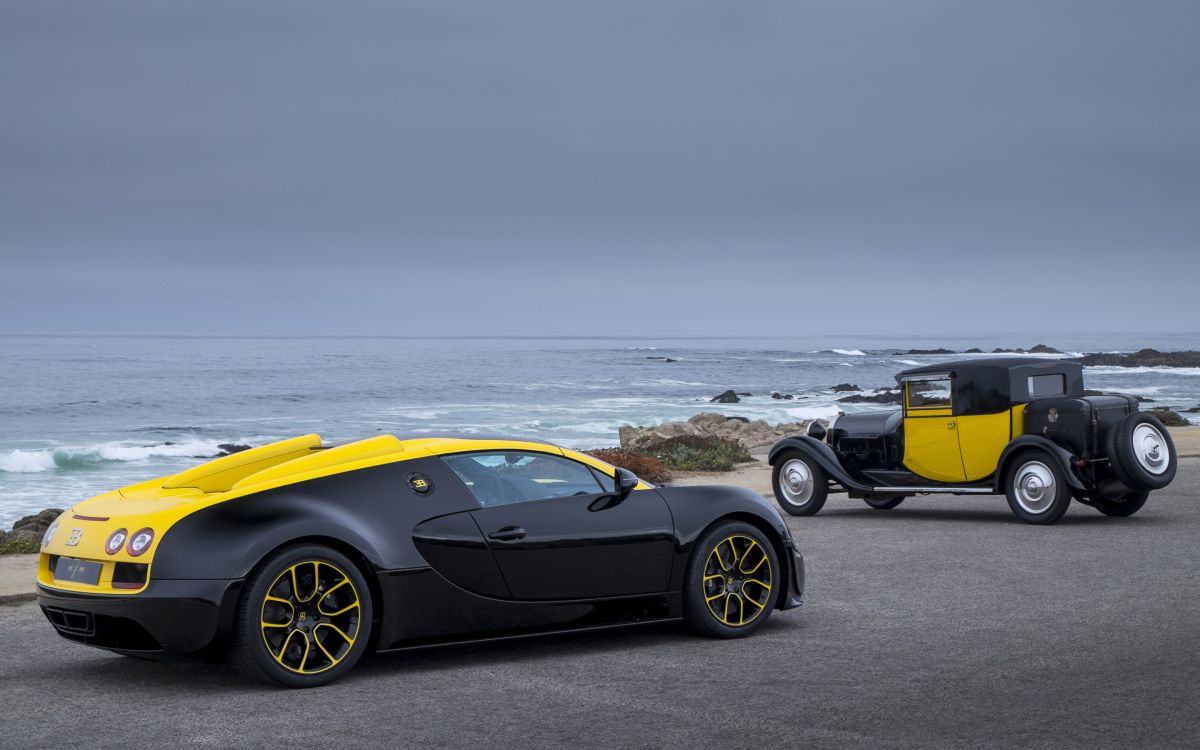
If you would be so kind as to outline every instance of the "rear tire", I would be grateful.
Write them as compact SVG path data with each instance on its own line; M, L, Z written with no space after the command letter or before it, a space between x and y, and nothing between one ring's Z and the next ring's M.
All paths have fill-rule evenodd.
M1053 457L1041 450L1031 450L1019 454L1014 458L1006 478L1006 494L1010 508L1017 517L1026 523L1043 525L1057 522L1067 510L1072 500L1072 494L1061 467Z
M1118 499L1105 499L1101 498L1094 501L1095 507L1103 514L1114 517L1128 517L1134 515L1143 507L1149 496L1149 492L1143 491L1139 492L1131 492Z
M781 572L774 544L759 528L745 522L729 521L718 523L700 537L693 548L685 576L684 603L684 619L688 626L697 634L720 638L737 638L749 635L762 626L775 608L782 584Z
M334 549L314 544L294 544L281 548L262 561L246 580L236 611L230 663L236 671L253 679L298 688L321 686L349 672L361 657L371 636L372 606L369 588L363 574L349 558Z
M819 512L825 503L828 495L828 480L826 472L813 458L798 450L790 450L781 454L773 467L772 481L775 498L781 509L793 516L811 516Z
M886 496L869 497L863 498L867 505L874 509L881 510L890 510L899 506L908 496L904 495Z
M1105 441L1110 465L1115 475L1126 485L1135 491L1163 489L1173 480L1177 469L1177 456L1169 431L1155 416L1141 412L1136 412L1126 416L1111 428Z

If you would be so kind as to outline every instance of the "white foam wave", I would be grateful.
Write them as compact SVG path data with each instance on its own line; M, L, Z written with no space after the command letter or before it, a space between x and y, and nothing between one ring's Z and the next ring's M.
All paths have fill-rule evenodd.
M819 419L823 419L827 420L837 416L841 412L838 407L831 405L821 406L793 407L784 410L788 415L800 421Z
M918 366L922 364L914 360L908 359L898 359L894 362L911 366Z
M142 445L120 442L71 447L67 446L36 450L16 449L0 454L0 472L17 473L33 473L81 467L102 462L141 462L156 458L212 458L222 453L217 440L188 440L183 442L170 444Z
M0 471L12 473L34 473L52 470L56 467L53 455L47 451L25 450L14 450L4 454L0 454Z
M835 349L837 348L831 350L832 353L848 356L866 356L866 353L858 349L853 349L849 350L845 349Z
M1200 376L1200 368L1192 367L1151 367L1089 366L1085 368L1088 373L1097 374L1151 374L1190 376Z

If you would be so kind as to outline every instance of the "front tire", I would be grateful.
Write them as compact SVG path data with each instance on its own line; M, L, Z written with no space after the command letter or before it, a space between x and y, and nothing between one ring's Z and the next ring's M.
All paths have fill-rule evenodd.
M1060 465L1049 454L1039 450L1030 450L1022 453L1015 457L1006 479L1006 494L1010 508L1017 517L1026 523L1043 525L1057 522L1067 510L1072 499L1071 491Z
M777 555L773 544L761 530L745 522L720 522L700 537L694 546L685 576L684 619L692 630L702 635L721 638L737 638L749 635L763 625L775 607L782 583Z
M816 461L806 454L796 449L782 453L773 467L772 481L775 498L781 509L793 516L809 516L817 514L826 502L828 491L828 481L826 472Z
M366 649L372 623L372 605L368 585L360 570L349 558L334 549L314 544L293 544L274 552L258 565L246 581L236 612L231 664L240 673L257 680L297 688L313 687L327 683L350 671Z
M1134 515L1143 507L1149 496L1149 492L1143 491L1139 492L1131 492L1118 499L1107 499L1101 498L1094 501L1095 507L1103 514L1114 517L1128 517Z

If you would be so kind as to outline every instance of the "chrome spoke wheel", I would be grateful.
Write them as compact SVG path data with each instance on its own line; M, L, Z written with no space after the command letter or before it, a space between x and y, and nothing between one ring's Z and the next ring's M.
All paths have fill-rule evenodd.
M704 567L702 586L705 602L712 616L728 627L743 627L755 621L765 610L770 601L773 583L773 571L768 553L757 540L749 536L737 534L726 537L717 543L710 552Z
M1054 474L1049 467L1039 461L1031 461L1024 464L1017 470L1014 480L1015 499L1022 509L1031 514L1040 514L1050 510L1057 496L1058 490Z
M787 501L798 506L802 506L808 503L813 496L814 484L813 474L810 467L805 461L797 459L791 459L784 464L779 475L780 490Z
M1166 471L1169 461L1170 454L1163 436L1153 424L1142 423L1137 425L1133 431L1132 442L1134 456L1143 469L1152 474L1161 475Z
M309 560L293 564L276 577L263 599L260 620L263 640L270 655L281 667L298 674L316 674L334 667L346 657L358 637L361 609L359 593L350 577L338 567L328 562Z

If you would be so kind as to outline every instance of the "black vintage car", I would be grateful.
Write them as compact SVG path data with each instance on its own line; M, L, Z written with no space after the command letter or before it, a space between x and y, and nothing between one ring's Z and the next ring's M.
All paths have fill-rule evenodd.
M903 395L903 410L842 415L828 425L812 422L806 434L780 440L770 451L775 496L783 509L793 515L816 515L831 491L844 491L878 509L892 509L914 493L1006 494L1013 513L1028 523L1047 524L1059 520L1073 498L1111 516L1131 516L1145 504L1149 492L1167 486L1175 476L1177 461L1171 435L1156 417L1139 411L1135 397L1119 395L1085 395L1080 364L1034 358L984 358L912 368L896 375Z

